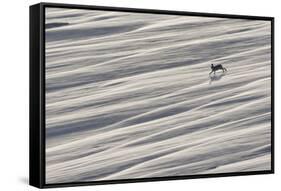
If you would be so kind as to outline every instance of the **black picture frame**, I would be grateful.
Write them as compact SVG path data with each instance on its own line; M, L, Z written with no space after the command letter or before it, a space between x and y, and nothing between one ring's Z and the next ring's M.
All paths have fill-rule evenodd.
M29 141L30 145L29 150L29 184L39 188L50 188L57 187L78 186L108 184L125 183L174 180L218 177L237 176L247 175L270 174L274 173L274 17L269 17L222 14L175 11L162 10L142 9L98 6L80 5L69 4L47 3L41 3L30 6L30 87L30 128ZM166 14L172 15L208 17L231 18L271 21L271 170L261 171L252 171L228 173L190 175L182 176L160 177L150 178L130 179L108 180L89 182L72 182L66 183L46 184L45 179L45 7L85 9L90 10L122 11L124 12L141 13Z

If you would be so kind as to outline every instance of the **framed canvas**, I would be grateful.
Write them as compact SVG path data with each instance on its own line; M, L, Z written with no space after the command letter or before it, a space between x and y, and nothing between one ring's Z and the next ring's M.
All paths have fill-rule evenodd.
M167 180L245 175L265 174L274 173L274 18L268 17L187 12L61 4L41 3L30 7L30 184L39 188Z

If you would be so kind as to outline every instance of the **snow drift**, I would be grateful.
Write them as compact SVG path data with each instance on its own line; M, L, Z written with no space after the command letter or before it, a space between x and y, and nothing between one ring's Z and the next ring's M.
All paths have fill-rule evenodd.
M271 156L271 51L270 22L264 21L150 14L47 8L46 13L46 183L56 183L141 178L249 171L270 170ZM218 72L214 75L209 76L211 63L223 65L228 71L224 73Z

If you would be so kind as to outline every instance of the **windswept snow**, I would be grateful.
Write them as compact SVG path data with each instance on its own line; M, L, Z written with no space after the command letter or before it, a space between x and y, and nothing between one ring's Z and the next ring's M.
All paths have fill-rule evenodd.
M270 21L264 21L150 14L54 8L47 8L46 13L46 183L57 183L140 178L233 172L266 170L270 170L271 156L271 62ZM209 76L211 63L223 65L228 71L224 73L218 72L214 75Z

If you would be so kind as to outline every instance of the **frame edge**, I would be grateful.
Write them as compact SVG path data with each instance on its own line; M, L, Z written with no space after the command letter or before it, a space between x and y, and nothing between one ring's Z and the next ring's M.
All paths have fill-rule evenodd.
M41 132L41 124L40 119L42 114L40 111L41 106L40 105L41 102L40 97L40 87L41 89L40 81L41 55L40 51L41 37L40 27L41 17L41 4L36 4L29 7L29 55L29 63L30 67L29 72L29 118L29 185L39 188L43 188L42 175L42 162L41 157L42 152L41 145L42 141Z
M220 13L202 12L196 12L188 11L180 10L182 11L172 10L155 9L139 8L118 7L104 6L89 5L83 4L71 4L59 3L41 2L40 4L44 7L65 8L69 8L76 9L74 8L81 9L86 9L91 10L93 9L98 10L119 11L123 12L146 13L160 14L177 15L184 15L193 16L208 17L227 18L240 19L261 20L266 20L270 21L274 18L273 17L267 16L244 15L236 14L224 14Z
M275 131L274 133L275 129L275 94L275 79L274 81L275 75L275 69L274 71L275 63L274 64L275 60L274 54L275 50L274 44L275 28L275 21L274 23L275 18L273 17L271 17L271 57L271 173L274 174L275 172Z

